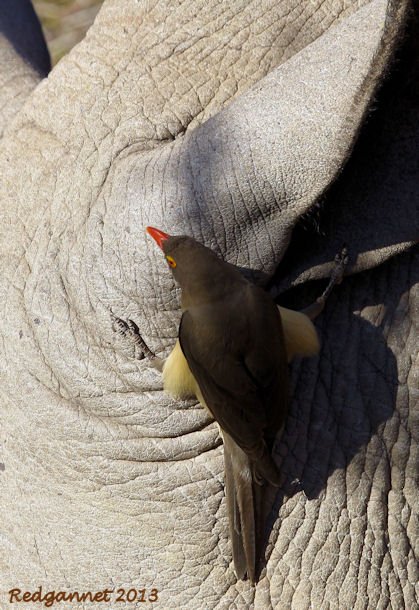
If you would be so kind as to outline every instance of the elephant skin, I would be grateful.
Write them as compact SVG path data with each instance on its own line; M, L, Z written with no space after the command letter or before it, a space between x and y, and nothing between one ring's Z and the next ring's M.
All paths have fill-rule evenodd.
M418 576L417 400L418 396L418 166L418 10L410 2L398 0L286 0L282 2L106 0L86 38L49 73L44 43L28 2L20 0L12 14L0 10L1 53L0 83L9 83L2 108L0 257L1 261L0 602L3 608L29 608L27 603L10 599L10 589L53 591L158 590L158 608L414 609ZM152 350L164 358L175 344L180 313L178 290L158 251L144 232L147 225L197 238L232 263L260 273L281 302L302 308L310 296L320 292L343 242L350 252L350 273L332 295L316 324L323 345L318 358L293 362L290 370L292 393L289 418L275 451L285 482L271 499L266 527L266 549L258 585L235 579L224 498L223 449L216 425L198 403L173 400L163 392L160 374L143 355L134 334L115 332L115 320L133 321ZM22 48L19 26L33 27L32 49ZM82 606L100 610L115 605L102 599Z

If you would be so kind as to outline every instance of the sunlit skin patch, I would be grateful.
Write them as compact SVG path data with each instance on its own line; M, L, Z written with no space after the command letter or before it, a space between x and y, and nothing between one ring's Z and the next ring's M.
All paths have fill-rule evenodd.
M168 263L171 268L175 268L176 267L176 263L174 259L169 255L165 257Z

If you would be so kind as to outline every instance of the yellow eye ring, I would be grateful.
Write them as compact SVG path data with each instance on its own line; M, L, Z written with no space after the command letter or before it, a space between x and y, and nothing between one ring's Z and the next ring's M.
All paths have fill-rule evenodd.
M175 268L176 267L176 263L174 259L169 255L165 257L168 263L171 268Z

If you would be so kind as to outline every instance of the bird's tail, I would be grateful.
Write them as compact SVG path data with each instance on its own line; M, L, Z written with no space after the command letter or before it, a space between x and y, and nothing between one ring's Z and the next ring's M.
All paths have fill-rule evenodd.
M233 440L227 433L223 431L225 470L225 481L227 508L235 571L238 579L244 579L246 574L253 584L256 580L256 567L257 553L256 544L257 518L257 508L255 500L252 466L249 458L246 454Z

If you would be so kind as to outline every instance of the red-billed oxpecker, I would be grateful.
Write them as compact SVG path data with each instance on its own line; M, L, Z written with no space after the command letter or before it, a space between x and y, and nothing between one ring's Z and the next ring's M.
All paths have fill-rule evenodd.
M171 236L158 229L147 227L147 231L162 250L175 279L181 288L181 306L183 311L177 343L162 367L164 389L173 396L180 398L195 396L209 411L220 426L224 444L225 479L227 506L235 569L238 578L243 579L246 575L254 583L256 579L256 523L255 486L280 485L280 474L272 456L273 442L283 429L288 409L288 361L295 355L312 355L318 352L319 343L313 324L306 315L277 306L269 294L261 288L249 282L235 266L222 260L210 249L188 236Z

